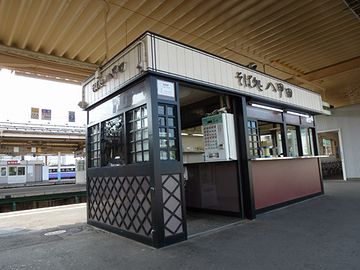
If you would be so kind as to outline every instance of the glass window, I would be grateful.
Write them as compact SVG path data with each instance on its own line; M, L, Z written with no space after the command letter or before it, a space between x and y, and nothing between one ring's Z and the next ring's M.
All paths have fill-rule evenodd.
M148 140L144 140L142 146L143 146L143 150L149 150L149 144Z
M331 141L331 140L324 138L322 140L323 149L323 153L322 154L326 155L330 155L332 154Z
M174 111L174 107L172 106L167 106L167 115L170 116L175 116Z
M248 132L249 138L248 136L249 144L249 156L252 157L259 157L259 138L257 126L257 122L253 120L248 120L248 124L247 122L248 128Z
M143 154L143 160L145 161L149 161L149 151L144 151Z
M169 159L172 160L176 160L176 151L169 151Z
M100 165L100 126L101 125L97 124L88 128L89 146L89 167L96 167Z
M16 176L17 174L17 167L9 167L9 176Z
M143 117L147 117L147 110L146 106L144 106L141 108L142 116Z
M174 127L175 125L174 118L168 118L168 126L170 127Z
M167 160L168 159L167 155L167 151L160 151L160 159L163 160Z
M166 129L167 128L159 128L159 136L162 137L166 137L167 132Z
M17 175L25 175L25 167L18 167L17 170Z
M262 121L258 121L258 127L260 138L260 153L261 157L278 157L283 156L282 137L281 135L282 125L275 123Z
M78 160L77 165L77 171L84 171L85 169L85 161L83 160ZM74 170L75 172L75 167Z
M125 164L125 152L124 133L123 135L124 129L124 124L123 115L119 115L119 116L103 122L102 125L102 139L101 143L102 147L102 152L101 150L102 155L101 160L102 166L106 166L121 165Z
M6 167L1 167L1 174L0 175L2 176L6 176Z
M99 122L103 119L109 118L114 116L120 114L120 112L129 107L139 105L145 102L148 94L148 86L146 82L141 82L130 89L122 93L103 103L90 111L89 112L89 124ZM145 117L148 111L143 111Z
M316 131L313 129L309 129L309 134L310 146L312 155L313 155L317 154L315 153L314 142L315 144L314 140L313 133L314 132Z
M142 132L143 139L148 139L148 130L146 129L145 128Z
M169 141L168 146L171 148L175 148L176 147L175 142L175 141L176 140L172 139L170 140Z
M295 126L287 125L287 133L286 131L287 136L287 140L289 151L289 156L294 157L298 157L299 155L298 149L297 138L296 128Z
M159 105L158 108L158 114L161 115L165 115L165 106L161 105Z
M160 117L158 118L159 120L159 125L162 126L166 126L166 118L164 117Z
M177 141L178 143L177 134L177 129L176 120L177 122L176 113L176 106L167 104L159 104L158 107L159 121L160 153L160 160L178 160L178 152Z
M313 138L312 133L312 129L310 128L301 128L301 138L303 154L305 156L310 155L314 155Z
M133 163L149 161L149 150L148 127L147 108L145 104L144 106L131 110L126 113L127 124L128 152L129 163Z

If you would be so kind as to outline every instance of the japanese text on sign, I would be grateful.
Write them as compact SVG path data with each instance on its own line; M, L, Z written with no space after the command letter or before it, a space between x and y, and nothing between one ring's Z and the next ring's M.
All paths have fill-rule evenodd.
M98 79L97 77L95 83L92 84L92 91L94 92L98 91L101 87L105 86L105 84L114 78L118 73L122 73L125 72L126 68L126 63L124 62L122 62L118 65L114 65L104 78L100 76Z
M277 83L269 82L265 85L262 84L261 80L257 79L255 76L242 73L243 72L236 72L236 74L235 78L237 78L240 86L241 86L249 88L254 88L261 92L264 91L271 91L279 93L279 97L281 98L284 96L288 98L292 98L293 94L293 93L292 89L288 88L287 89L283 83Z

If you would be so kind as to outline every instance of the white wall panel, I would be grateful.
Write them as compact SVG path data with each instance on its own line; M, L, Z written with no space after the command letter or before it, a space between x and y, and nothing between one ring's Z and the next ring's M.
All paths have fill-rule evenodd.
M167 70L169 69L168 66L168 61L165 60L168 58L168 48L167 43L163 42L164 41L160 41L155 43L156 44L155 48L156 64L155 69L157 66L161 66Z
M152 56L149 50L150 46L148 46L149 38L145 37L137 43L136 43L131 46L123 52L106 64L104 66L100 71L101 78L107 78L108 74L112 72L113 67L122 63L125 63L126 65L125 71L116 73L112 79L106 79L106 84L95 91L93 91L93 84L100 80L94 76L87 81L83 85L83 89L85 96L85 101L90 105L91 105L101 100L120 88L130 81L141 75L141 71L137 67L140 61L139 52L140 50L142 59L140 60L146 60L142 63L145 64L144 70L148 69L147 63L148 63L146 56ZM145 48L141 47L145 45Z
M154 66L152 54L153 44L151 42L151 38L148 34L145 38L145 43L147 44L146 49L146 57L148 64L148 65L150 68Z
M157 71L167 73L176 74L176 76L185 78L201 82L224 89L262 98L316 112L322 112L322 101L319 94L304 89L242 66L188 47L157 37L155 37L156 47L159 51L156 52ZM263 87L263 91L259 91L252 87L247 87L240 85L235 72L240 72L245 75L252 76L261 81ZM269 89L265 90L266 86L270 83L275 85L279 83L283 84L285 88L291 89L293 94L291 98L285 96L285 91L280 98L279 92L275 92ZM190 66L194 66L194 70L189 69ZM171 63L176 59L178 63ZM166 47L168 56L164 51ZM186 72L183 71L183 68L187 68ZM177 47L180 49L175 49Z
M186 77L186 72L185 59L185 55L184 51L185 51L182 47L178 46L176 49L176 59L174 55L174 57L177 61L177 73L182 76Z
M139 63L139 46L145 45L145 48L141 49L141 54L145 64L144 69L151 69L161 73L174 75L180 78L195 82L199 82L219 88L225 91L235 92L265 99L271 101L288 105L316 112L322 112L322 101L320 95L302 88L287 83L280 80L242 66L183 45L168 40L151 34L148 34L140 39L141 43L135 43L114 59L104 66L101 71L102 77L106 77L114 65L118 65L125 61L127 65L125 72L117 73L115 77L98 90L93 93L92 86L96 81L94 77L84 84L83 89L85 92L85 101L91 105L104 98L123 86L141 73L137 67ZM252 82L250 86L245 86L243 80L240 85L239 80L236 76L237 71L243 75L252 76L261 81L262 85L262 91L258 91ZM291 88L293 95L291 98L287 97L284 92L280 98L279 92L275 92L269 89L265 90L266 86L270 83L274 85L279 83L283 84L285 88ZM151 49L151 40L154 45L154 50Z
M181 76L178 71L177 61L178 55L177 49L176 46L172 46L168 44L167 45L167 55L169 71L170 69L174 74L178 74Z
M204 58L203 55L200 54L200 68L199 70L200 74L199 78L195 78L195 79L199 79L203 81L204 82L209 82L208 74L209 76L208 67L208 63L207 58ZM195 77L190 75L189 78L193 78ZM197 63L195 62L194 64L196 65Z
M195 74L194 65L194 59L193 52L188 50L184 50L185 60L185 69L186 77L190 77L193 74Z

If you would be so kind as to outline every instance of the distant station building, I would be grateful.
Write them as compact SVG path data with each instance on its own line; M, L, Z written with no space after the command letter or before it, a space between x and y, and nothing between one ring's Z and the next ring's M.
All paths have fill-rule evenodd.
M42 161L27 161L12 160L8 161L0 161L0 185L13 184L22 184L38 182L45 180L49 180L48 167L44 167Z

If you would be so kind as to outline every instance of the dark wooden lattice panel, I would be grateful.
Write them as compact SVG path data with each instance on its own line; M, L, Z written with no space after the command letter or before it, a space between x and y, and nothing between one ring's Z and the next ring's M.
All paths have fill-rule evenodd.
M150 237L152 228L151 211L151 199L149 177L147 176L128 176L126 177L91 177L88 179L89 183L89 208L88 215L90 220L106 224L134 233Z
M164 217L165 237L175 235L183 232L182 204L181 199L181 195L180 176L178 173L173 175L163 175L162 177L163 191L162 189L163 195L163 213Z

